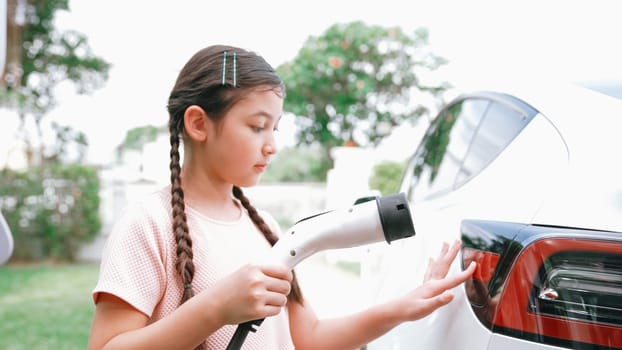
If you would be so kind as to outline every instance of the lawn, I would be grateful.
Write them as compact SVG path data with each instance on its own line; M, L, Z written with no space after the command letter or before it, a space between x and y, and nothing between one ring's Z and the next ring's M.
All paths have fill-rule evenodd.
M94 287L98 276L98 264L77 264L75 265L50 265L0 266L0 349L7 350L32 349L86 349L94 307L91 297L91 291Z

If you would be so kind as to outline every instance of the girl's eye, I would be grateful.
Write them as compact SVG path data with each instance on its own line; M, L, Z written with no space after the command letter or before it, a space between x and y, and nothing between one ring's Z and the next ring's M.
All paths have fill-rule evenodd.
M265 128L258 126L251 126L251 128L254 132L258 132L257 133L262 131Z

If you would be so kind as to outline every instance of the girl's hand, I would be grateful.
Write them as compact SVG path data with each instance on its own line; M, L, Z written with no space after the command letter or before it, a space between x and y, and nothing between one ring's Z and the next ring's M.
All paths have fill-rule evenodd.
M437 258L430 258L429 260L427 269L425 273L423 283L433 279L441 279L445 278L454 259L456 258L461 246L461 242L456 240L449 250L449 245L447 242L443 242L442 248Z
M425 274L423 284L408 294L405 298L401 300L403 308L406 313L405 318L408 320L416 320L427 316L438 308L447 304L452 301L454 296L450 289L454 288L464 282L472 275L475 270L476 264L473 262L463 271L453 276L447 276L451 265L458 254L461 245L461 241L456 241L451 247L446 243L444 243L440 253L435 259L431 258Z
M208 292L212 303L218 303L217 308L224 324L239 324L247 321L261 319L278 314L287 301L287 296L290 291L290 284L293 277L291 270L283 266L261 266L248 264L242 267L229 276L218 283L213 287L203 293Z

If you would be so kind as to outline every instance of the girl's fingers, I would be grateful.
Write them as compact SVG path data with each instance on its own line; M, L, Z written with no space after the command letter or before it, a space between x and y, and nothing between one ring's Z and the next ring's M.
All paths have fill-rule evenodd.
M450 268L451 264L457 256L460 250L461 242L460 240L456 240L450 247L447 242L443 242L441 250L438 257L435 259L430 258L429 260L428 267L424 276L424 282L432 279L443 279L447 274Z
M264 303L266 307L280 307L278 308L285 306L287 302L287 296L281 293L277 293L269 292L266 297Z
M458 273L457 274L439 279L430 280L425 283L418 288L420 295L425 298L429 298L434 297L443 293L449 290L458 286L464 282L472 275L475 270L476 265L473 261L465 270Z
M449 262L453 261L456 257L459 251L460 251L461 241L457 240L452 244L451 249L448 244L449 243L444 243L444 247L443 248L441 257L444 261Z
M281 312L282 308L282 306L265 305L264 311L265 317L268 317L277 315Z
M292 271L284 266L270 265L265 265L260 267L261 270L265 275L276 278L290 281L293 279L293 275Z
M449 246L447 242L443 242L441 249L441 251L439 255L439 257L442 257L446 255L449 249Z
M284 267L280 266L264 266L260 268L266 277L265 286L268 291L274 292L286 295L289 294L291 287L291 282L293 278L293 273L288 269Z
M466 281L473 273L476 267L476 263L471 261L471 264L464 270L456 274L437 281L441 281L440 287L443 289L450 289L455 287Z
M432 275L433 266L434 262L434 259L430 257L429 259L428 257L428 262L427 266L428 266L425 272L424 278L424 282L425 282L431 279Z
M266 289L271 292L280 293L278 294L288 295L291 289L291 285L289 281L281 279L275 278L269 278L266 282Z
M426 316L438 308L447 304L453 300L454 296L451 290L464 282L474 273L476 266L474 261L464 270L452 276L446 276L447 269L440 278L428 280L411 293L408 298L416 302L412 311L410 319L413 320ZM455 248L455 247L448 251L452 256ZM451 260L445 265L450 266Z

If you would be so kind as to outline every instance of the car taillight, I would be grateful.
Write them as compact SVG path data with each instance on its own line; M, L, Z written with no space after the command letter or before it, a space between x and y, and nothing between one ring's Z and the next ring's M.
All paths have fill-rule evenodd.
M465 286L473 311L481 322L493 332L545 344L581 349L622 349L622 234L598 231L523 225L469 220L462 223L463 250L462 257L464 266L473 261L478 262L477 270Z
M499 260L500 254L488 252L470 248L463 248L463 260L466 266L468 266L472 260L478 263L476 270L473 275L472 278L483 283L488 284L492 278Z
M463 266L467 266L473 261L477 263L476 269L471 279L466 281L466 290L471 304L479 319L486 324L490 322L488 314L493 311L490 307L490 284L499 260L500 254L489 252L467 247L462 248Z
M534 312L555 316L572 318L577 320L596 321L605 324L622 324L622 259L619 255L578 251L567 251L562 253L555 254L548 258L547 262L539 272L530 300L530 306Z

